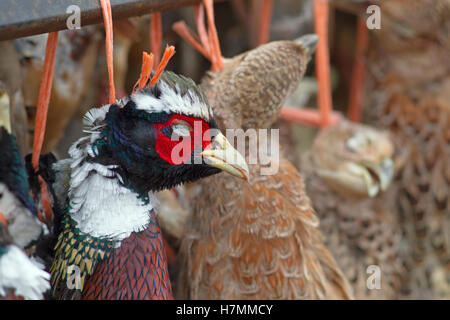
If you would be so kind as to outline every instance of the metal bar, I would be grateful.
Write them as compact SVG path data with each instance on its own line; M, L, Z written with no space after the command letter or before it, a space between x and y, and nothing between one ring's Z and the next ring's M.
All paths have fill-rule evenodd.
M67 8L72 5L77 5L80 9L81 26L102 23L102 15L99 0L0 0L0 41L67 29L67 25L66 21L71 14L66 12ZM118 19L148 14L153 12L169 10L181 7L193 5L202 0L111 0L112 14L114 19Z

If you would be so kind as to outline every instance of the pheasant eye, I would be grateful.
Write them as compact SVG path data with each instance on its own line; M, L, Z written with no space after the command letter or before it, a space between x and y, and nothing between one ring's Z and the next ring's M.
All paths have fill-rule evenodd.
M174 138L179 137L189 137L191 133L192 129L191 125L187 122L182 120L175 120L171 126L172 136L173 134Z
M349 138L346 142L346 148L353 152L357 152L362 150L370 146L371 142L369 138L367 136L359 134L357 134Z

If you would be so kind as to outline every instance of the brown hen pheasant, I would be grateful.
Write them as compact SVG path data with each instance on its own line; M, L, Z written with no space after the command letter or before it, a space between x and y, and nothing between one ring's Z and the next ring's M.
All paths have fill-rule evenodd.
M303 155L301 169L304 174L307 192L310 196L320 220L320 229L326 236L326 244L351 283L357 299L392 299L399 298L404 275L403 262L400 245L401 237L401 230L396 220L395 211L391 212L390 194L379 194L388 188L394 175L394 148L386 133L369 127L341 120L338 125L322 129L315 139L311 148Z
M415 1L393 0L380 2L383 26L380 30L374 31L369 48L368 65L369 69L365 106L367 120L389 130L394 137L397 144L410 149L410 156L396 178L396 187L398 191L398 208L411 259L408 263L408 269L412 273L408 290L413 298L450 298L450 151L450 0L421 0Z
M325 246L322 234L317 228L319 222L314 213L301 176L291 163L280 156L278 172L272 175L261 174L262 165L249 163L250 181L241 183L220 175L191 187L186 192L192 206L192 215L188 221L179 251L180 275L178 285L178 298L190 299L344 299L352 297L351 288L332 256ZM284 100L297 86L303 75L317 40L316 36L304 36L298 41L279 41L266 44L224 62L223 70L209 73L204 77L201 86L213 107L220 128L267 129L275 121ZM278 149L278 145L272 145L271 151ZM260 147L265 141L259 140Z

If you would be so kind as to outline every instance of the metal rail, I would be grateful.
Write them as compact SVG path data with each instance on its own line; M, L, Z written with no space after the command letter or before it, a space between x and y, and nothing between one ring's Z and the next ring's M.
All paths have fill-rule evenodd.
M80 9L80 14L81 26L102 23L103 21L99 0L0 0L0 41L12 39L44 33L67 29L67 20L72 13L66 13L67 8L72 5L77 5ZM111 4L113 19L117 19L143 15L155 12L169 10L181 7L189 6L199 2L202 0L111 0Z

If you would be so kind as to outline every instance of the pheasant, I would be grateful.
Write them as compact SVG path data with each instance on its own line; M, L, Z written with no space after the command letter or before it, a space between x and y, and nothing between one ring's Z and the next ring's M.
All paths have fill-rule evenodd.
M326 244L351 283L357 299L395 299L401 297L401 290L406 272L403 266L404 259L401 244L401 229L396 218L389 187L393 177L395 160L394 147L386 132L377 130L368 126L352 123L342 119L337 125L321 129L308 152L302 156L301 170L304 174L307 192L310 196L321 222L320 229L326 236ZM371 288L368 284L376 284Z
M50 287L50 275L43 270L44 266L36 261L32 261L23 250L27 250L40 236L44 232L43 225L39 222L34 204L30 195L24 162L16 139L4 126L0 126L0 148L2 152L0 159L0 299L42 299L44 294ZM10 120L2 118L0 122L4 124Z
M245 184L222 175L205 179L186 189L186 196L190 203L192 212L184 231L178 258L180 273L178 283L178 297L185 299L303 299L326 298L350 298L352 294L349 284L323 242L323 237L317 228L319 222L304 191L304 185L301 175L288 161L279 157L279 171L273 175L261 175L262 165L249 163L249 169L252 179ZM314 50L318 38L314 35L308 35L297 41L280 41L268 43L230 59L223 59L223 70L218 65L220 51L213 60L213 70L204 76L201 86L212 105L220 128L225 129L267 129L274 122L287 95L295 89L302 77L309 59ZM279 147L273 144L270 150L275 150ZM214 189L210 187L211 183L216 184Z
M2 57L0 60L0 96L2 100L0 103L5 104L5 106L0 108L0 112L8 114L0 115L0 121L8 121L2 125L10 129L18 143L23 155L29 152L27 117L23 100L23 96L21 88L22 85L21 68L17 51L14 46L13 41L2 41L0 44L0 50L2 53ZM9 119L9 113L11 115L11 119Z
M57 162L54 167L58 177L53 189L62 201L67 196L67 206L63 215L60 235L55 250L55 257L51 270L54 293L57 298L106 299L172 299L171 283L168 277L166 256L156 215L155 192L173 187L181 183L193 181L225 171L242 179L248 179L248 169L245 161L218 130L213 114L206 97L191 79L165 71L154 85L143 87L117 103L90 110L85 117L88 135L75 142L69 150L70 158ZM79 270L78 277L72 277L73 270ZM69 180L69 191L65 191ZM232 163L226 159L236 159Z
M448 166L450 137L449 131L450 125L450 54L450 40L448 31L450 27L450 0L432 0L408 1L395 0L380 2L383 27L371 33L367 59L367 81L364 100L365 121L390 131L396 143L404 148L410 149L410 155L404 166L398 173L394 182L397 193L397 207L405 236L405 247L409 247L409 260L407 264L411 277L407 290L410 297L418 299L441 298L450 299L450 166Z
M67 126L77 110L83 98L90 89L88 80L93 77L99 44L100 37L98 28L92 26L77 30L68 30L60 32L58 47L56 51L55 72L55 79L50 102L45 138L43 149L45 153L53 151L62 137ZM36 107L41 81L47 35L40 35L16 39L14 43L20 55L23 75L22 90L24 97L25 106L27 110L30 133L31 137L30 142L33 142L33 131L36 113Z

